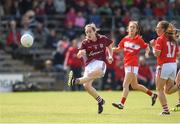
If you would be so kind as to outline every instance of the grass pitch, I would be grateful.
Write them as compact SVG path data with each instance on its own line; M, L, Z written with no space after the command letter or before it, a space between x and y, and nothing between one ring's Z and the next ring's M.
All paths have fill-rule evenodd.
M124 110L120 110L112 107L111 102L115 102L119 100L122 92L114 92L108 91L106 92L99 92L102 97L106 100L106 104L104 106L104 111L101 115L97 114L97 104L95 100L85 92L39 92L17 93L0 93L0 123L25 123L23 124L32 123L47 123L45 124L52 123L94 123L92 124L101 123L139 123L180 123L180 112L171 112L171 115L167 116L160 116L159 114L162 110L158 100L154 107L151 106L151 99L147 95L140 92L131 91L128 97L125 108ZM169 107L173 107L178 100L177 94L172 94L174 95L168 96L168 101Z

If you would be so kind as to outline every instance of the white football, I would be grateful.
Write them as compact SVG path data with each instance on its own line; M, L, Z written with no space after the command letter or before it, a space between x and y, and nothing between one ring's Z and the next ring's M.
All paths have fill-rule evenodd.
M32 35L28 33L22 35L20 41L21 39L21 43L23 47L31 47L33 44L34 39Z

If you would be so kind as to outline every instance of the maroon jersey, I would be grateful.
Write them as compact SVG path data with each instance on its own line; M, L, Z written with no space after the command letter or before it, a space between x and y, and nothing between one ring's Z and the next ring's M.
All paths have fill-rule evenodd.
M97 34L97 41L93 41L88 39L83 40L81 45L80 50L84 50L82 49L86 50L86 59L85 61L86 65L93 60L101 60L105 62L106 62L106 47L108 47L112 42L111 40L106 37L107 36Z

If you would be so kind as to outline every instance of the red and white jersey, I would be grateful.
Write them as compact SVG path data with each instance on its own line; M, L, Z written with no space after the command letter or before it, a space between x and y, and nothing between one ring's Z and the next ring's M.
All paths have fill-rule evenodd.
M98 33L97 37L97 41L92 41L88 39L83 40L81 45L80 50L84 50L82 49L86 50L86 55L87 59L85 60L86 64L86 65L93 60L100 60L106 62L106 47L107 47L114 41L112 41L105 36L103 35L99 35Z
M157 58L157 65L161 65L165 63L167 63L176 62L177 52L179 52L179 50L178 45L174 43L169 41L164 34L162 35L155 40L155 49L159 51L161 51L160 57L159 55Z
M133 38L129 38L131 37L126 36L121 40L118 46L119 46L119 47L124 49L124 65L127 66L138 66L138 63L139 53L142 48L144 49L148 47L148 44L144 42L144 41L140 35L137 35Z

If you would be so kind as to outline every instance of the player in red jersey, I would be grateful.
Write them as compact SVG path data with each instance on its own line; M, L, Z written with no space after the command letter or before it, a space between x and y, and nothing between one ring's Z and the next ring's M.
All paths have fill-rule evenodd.
M68 48L65 58L64 64L64 68L67 70L69 67L71 71L72 70L75 77L81 77L82 68L84 64L83 61L83 59L81 58L77 58L78 48L78 43L79 43L77 39L73 39L72 42L72 46ZM81 90L82 89L82 85L75 85L71 87L72 92L73 91L77 90Z
M178 90L178 94L179 102L174 106L176 107L172 108L172 111L180 111L180 90ZM177 76L176 75L176 80L175 80L177 84L180 84L180 71L179 69Z
M85 62L85 69L83 77L79 78L75 78L72 71L70 71L69 76L68 82L68 86L71 86L75 84L83 84L84 88L88 91L89 94L97 100L98 104L98 112L99 114L102 113L103 109L103 105L105 102L102 98L97 92L95 88L92 87L92 84L95 79L103 77L105 73L106 69L106 61L107 59L109 63L112 63L113 60L112 55L112 44L113 42L105 36L103 35L98 34L97 32L99 29L93 23L85 26L85 29L86 39L82 41L82 42L81 46L77 55L78 58L84 58ZM108 56L106 56L106 48L108 51Z
M168 108L167 101L165 94L165 93L168 94L174 93L176 91L180 88L180 82L177 82L174 86L174 81L176 77L177 66L176 59L178 55L179 57L179 51L175 36L174 26L170 23L166 21L161 21L157 24L156 28L156 32L158 36L156 40L152 40L151 43L151 44L153 47L153 52L154 54L157 58L156 78L156 85L159 98L160 102L162 106L163 110L161 113L163 115L169 115L170 113Z
M142 85L138 84L137 78L138 68L138 59L139 53L141 49L145 49L146 51L145 56L149 57L148 56L150 49L147 43L145 43L141 36L139 34L139 26L137 22L135 21L130 21L127 29L128 33L128 35L123 38L120 42L117 48L113 48L114 53L115 52L119 52L122 50L124 50L124 62L125 72L125 76L123 84L123 94L120 103L112 103L113 106L118 108L119 109L123 109L126 100L129 92L129 86L130 84L133 89L141 91L151 96L152 101L152 105L154 105L156 101L157 97L157 94L153 93L153 92Z

